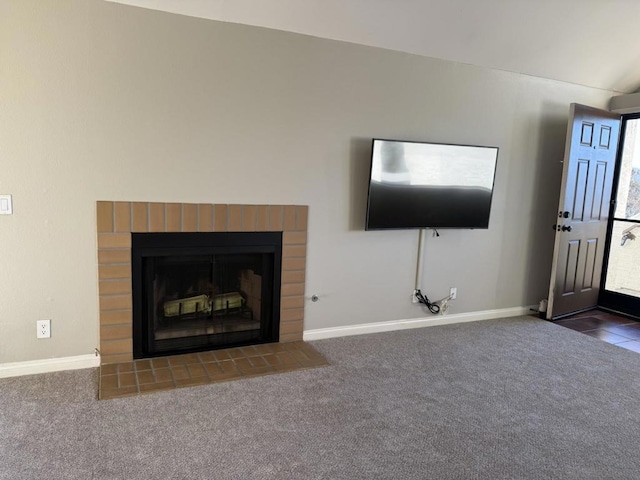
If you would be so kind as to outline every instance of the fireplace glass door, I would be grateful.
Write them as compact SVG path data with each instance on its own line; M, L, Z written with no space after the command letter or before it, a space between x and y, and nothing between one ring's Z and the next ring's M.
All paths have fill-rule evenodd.
M204 234L186 233L182 234L136 234L132 242L134 318L134 358L140 358L277 341L280 283L281 234L236 233Z

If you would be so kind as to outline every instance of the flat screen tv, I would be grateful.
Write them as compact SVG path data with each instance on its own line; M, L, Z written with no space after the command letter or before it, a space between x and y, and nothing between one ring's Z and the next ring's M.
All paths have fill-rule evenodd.
M373 139L366 223L366 230L393 229L447 228L488 229L497 159L498 147L491 147Z

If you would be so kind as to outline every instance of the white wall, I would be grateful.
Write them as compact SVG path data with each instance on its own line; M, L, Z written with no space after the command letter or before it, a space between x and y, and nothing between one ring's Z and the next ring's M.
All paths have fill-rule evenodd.
M375 137L500 146L492 217L488 231L441 231L440 238L427 237L422 287L433 299L447 295L450 286L458 286L458 297L449 311L459 313L532 304L546 296L566 118L570 101L604 107L612 92L311 37L149 11L95 0L6 0L0 3L0 194L13 193L14 216L0 216L0 363L91 353L97 344L98 330L95 230L95 200L182 202L309 204L307 294L318 293L321 301L305 305L305 329L329 327L426 316L408 297L413 288L418 235L416 231L363 232L370 140ZM35 339L35 320L52 318L52 339Z

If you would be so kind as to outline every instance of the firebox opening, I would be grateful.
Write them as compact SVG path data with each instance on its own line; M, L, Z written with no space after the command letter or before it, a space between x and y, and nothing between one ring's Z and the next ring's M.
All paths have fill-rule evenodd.
M132 234L132 255L133 327L134 359L278 341L282 240L280 232L258 232L234 233L158 233Z

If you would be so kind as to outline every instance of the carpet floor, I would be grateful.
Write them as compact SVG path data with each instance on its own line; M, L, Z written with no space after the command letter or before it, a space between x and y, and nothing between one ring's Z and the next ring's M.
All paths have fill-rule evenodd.
M640 355L534 317L520 317L316 341L312 345L330 361L327 367L104 401L97 401L97 369L0 379L0 479L493 479L634 479L640 476Z

